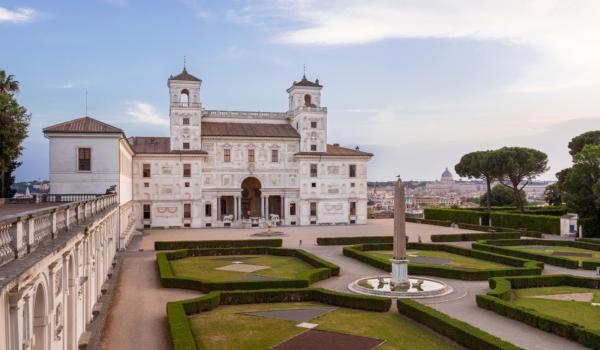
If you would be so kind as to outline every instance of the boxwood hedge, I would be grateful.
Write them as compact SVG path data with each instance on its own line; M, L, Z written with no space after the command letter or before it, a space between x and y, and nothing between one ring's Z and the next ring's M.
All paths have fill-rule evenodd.
M162 287L171 288L181 288L198 290L205 293L214 290L235 290L281 288L304 288L315 282L338 275L340 270L338 266L305 251L298 249L263 247L246 247L242 248L220 248L188 249L165 253L157 253L157 264ZM258 255L290 256L297 258L311 265L315 268L305 272L295 279L279 279L252 281L213 282L200 278L174 276L169 260L174 260L192 256L246 255Z
M580 265L578 261L564 257L544 255L532 252L527 252L510 248L510 246L525 245L565 246L591 250L600 251L600 244L596 244L579 241L557 240L527 239L501 239L497 240L490 240L474 242L472 246L473 249L508 255L521 258L541 261L549 264L572 269L576 269L580 268L594 270L596 266L600 266L600 262L585 262Z
M537 328L578 342L585 346L600 350L600 331L592 329L555 317L549 316L528 308L518 306L510 302L514 289L556 286L570 286L596 289L600 289L600 279L580 277L569 275L546 275L544 276L530 276L499 278L492 278L489 282L492 290L486 294L477 295L476 300L479 307L496 312L501 315L520 321Z
M542 215L518 214L514 213L492 212L490 215L492 225L502 227L521 229L546 233L560 235L560 216Z
M510 268L488 269L476 270L447 266L430 264L417 264L409 263L408 272L414 275L425 275L457 279L466 280L485 280L491 277L500 276L531 275L538 275L542 273L543 267L543 263L491 253L474 250L450 245L421 243L408 243L409 249L442 251L488 261L491 261L511 266ZM373 266L387 271L391 271L391 262L387 259L373 256L365 254L366 251L381 250L392 250L392 244L361 244L343 248L343 254Z
M482 220L482 216L488 215L487 213L478 211L465 210L444 208L424 208L424 215L426 219L431 220L449 221L455 223L464 223L469 224L480 225Z
M154 246L156 250L174 250L183 249L206 248L222 248L245 247L282 247L282 239L249 239L247 240L216 240L194 241L155 241Z
M478 350L512 350L523 349L508 342L502 340L469 324L453 318L434 309L409 299L397 299L397 308L400 313L420 323L445 336L469 349Z
M431 242L446 242L469 241L474 241L490 239L519 239L520 237L525 235L533 237L541 237L541 234L537 233L525 232L500 232L496 233L470 233L448 234L431 235Z
M300 289L270 289L246 291L214 291L200 297L192 299L167 303L167 317L173 350L194 350L199 349L191 329L188 316L213 309L221 305L227 305L261 303L296 302L311 301L337 306L379 312L388 311L391 305L391 299L381 297L357 295L332 291L319 288L304 288Z

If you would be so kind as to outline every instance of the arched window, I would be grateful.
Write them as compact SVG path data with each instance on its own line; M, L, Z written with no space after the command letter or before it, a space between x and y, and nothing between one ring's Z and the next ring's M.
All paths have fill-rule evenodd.
M308 94L307 93L304 97L305 105L306 106L310 107L311 105L311 96Z
M180 94L180 104L183 106L188 106L189 104L189 92L187 89L183 89Z

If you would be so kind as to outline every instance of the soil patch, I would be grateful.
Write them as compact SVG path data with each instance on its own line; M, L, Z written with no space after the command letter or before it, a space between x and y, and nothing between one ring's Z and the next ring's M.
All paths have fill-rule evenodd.
M244 272L249 273L261 270L270 268L269 266L255 265L240 263L242 264L233 264L220 267L216 268L216 270L230 271L239 272Z
M366 337L330 332L315 330L309 330L278 345L273 349L280 350L370 350L375 348L384 342L384 340Z
M570 301L592 302L594 294L590 292L586 292L584 293L573 293L563 294L545 295L529 296L529 298L535 298L551 300Z
M410 260L411 263L432 264L437 265L448 265L451 261L452 260L442 258L426 257L415 257L411 259Z

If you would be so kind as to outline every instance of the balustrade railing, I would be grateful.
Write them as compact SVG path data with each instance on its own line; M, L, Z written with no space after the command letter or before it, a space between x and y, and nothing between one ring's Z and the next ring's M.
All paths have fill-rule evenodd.
M35 250L38 245L46 240L56 238L59 233L66 231L74 224L83 224L96 214L108 208L118 205L118 198L116 194L107 195L48 195L50 198L49 202L57 202L56 206L32 210L7 216L0 219L0 266L14 259L19 258ZM68 199L75 199L75 201L64 203Z

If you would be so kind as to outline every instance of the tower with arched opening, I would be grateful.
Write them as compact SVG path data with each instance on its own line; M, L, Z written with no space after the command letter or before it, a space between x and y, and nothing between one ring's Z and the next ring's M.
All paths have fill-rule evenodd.
M201 124L202 106L200 100L200 89L202 80L188 73L185 67L179 75L169 76L168 83L170 98L170 148L173 152L181 150L186 151L201 150Z

